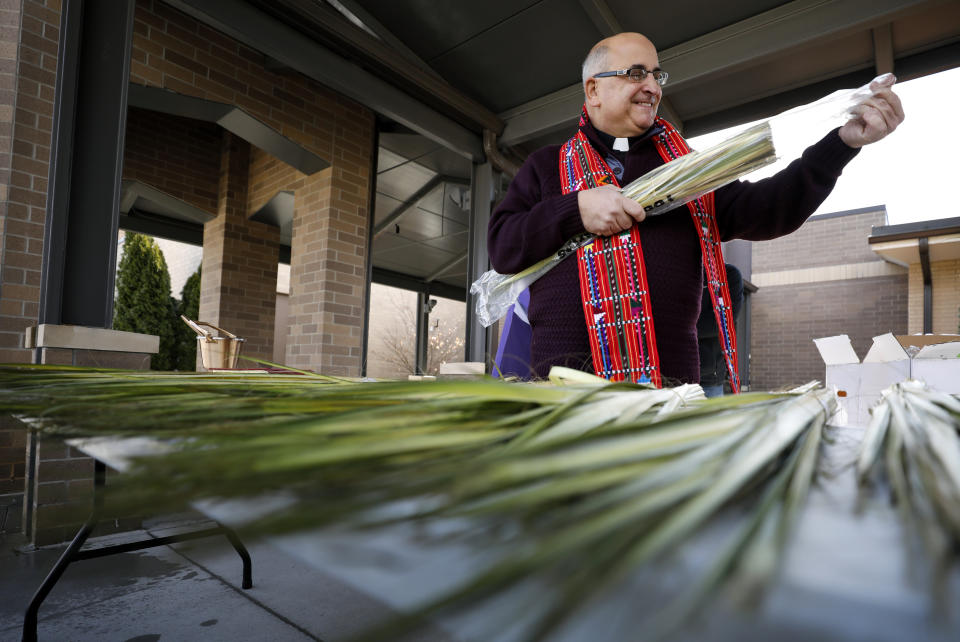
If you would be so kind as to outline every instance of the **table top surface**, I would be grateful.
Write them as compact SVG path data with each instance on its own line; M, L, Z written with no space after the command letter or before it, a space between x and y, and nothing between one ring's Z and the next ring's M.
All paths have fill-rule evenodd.
M820 473L798 522L778 575L759 606L748 613L721 603L705 611L688 629L669 639L714 640L779 639L935 641L960 639L960 615L948 613L943 617L932 617L933 599L921 573L922 559L909 550L896 511L885 497L876 497L857 512L857 486L852 466L863 432L862 426L835 427L833 441L825 442ZM271 542L311 566L330 573L400 610L408 610L450 589L490 563L491 554L462 541L426 539L422 528L405 525L373 532L360 533L327 529L271 538ZM634 640L650 614L644 605L662 602L676 576L695 574L721 545L737 515L729 515L726 525L722 517L658 568L640 573L590 603L554 640ZM489 623L499 614L517 623L513 631L497 630L497 640L521 639L523 623L511 610L535 596L539 587L530 584L477 611L437 622L464 640L490 639ZM149 438L123 439L98 438L70 441L73 446L120 471L128 468L131 456L159 453L170 447ZM279 495L254 500L195 503L196 508L224 524L238 527L291 501ZM960 598L960 571L955 567L948 575L951 604Z

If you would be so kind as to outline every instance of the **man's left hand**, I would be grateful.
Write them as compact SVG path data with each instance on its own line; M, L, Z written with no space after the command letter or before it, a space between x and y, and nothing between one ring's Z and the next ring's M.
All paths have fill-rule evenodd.
M853 110L854 116L840 128L839 134L844 143L853 148L857 148L880 140L895 130L904 119L904 111L899 97L891 89L894 79L891 75L889 80L872 82L870 87L874 92L872 96L861 103Z

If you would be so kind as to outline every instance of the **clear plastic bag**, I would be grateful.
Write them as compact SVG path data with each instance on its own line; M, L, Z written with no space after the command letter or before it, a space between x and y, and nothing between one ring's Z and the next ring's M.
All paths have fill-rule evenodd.
M858 116L860 107L864 101L872 97L877 91L891 87L895 84L896 78L893 74L887 73L876 77L870 82L856 89L844 89L836 91L812 103L796 107L772 117L767 121L770 125L778 157L788 159L799 157L805 148L834 128L841 126L854 117ZM798 130L803 132L802 138L794 135Z
M508 309L522 292L541 276L580 247L590 242L597 237L587 232L567 241L556 253L519 273L511 275L505 275L492 270L487 271L471 285L470 292L475 298L475 308L478 320L484 327L488 327L505 315Z
M790 137L784 136L785 132L797 130L800 121L810 144L831 129L858 115L860 105L879 90L892 86L896 80L892 74L883 74L862 87L837 91L815 102L789 110L737 134L703 151L693 151L655 169L622 188L621 193L643 205L648 216L663 214L773 162L779 157L792 157L802 151L792 149ZM474 295L477 317L483 326L488 327L503 316L522 291L571 253L594 239L594 235L587 233L569 240L552 256L515 275L503 275L491 270L485 273L471 285L470 292ZM810 122L817 123L817 128L811 128Z

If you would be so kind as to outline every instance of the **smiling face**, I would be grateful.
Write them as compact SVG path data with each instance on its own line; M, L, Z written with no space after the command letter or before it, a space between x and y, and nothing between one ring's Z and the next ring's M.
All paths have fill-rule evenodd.
M641 83L634 82L625 76L619 76L587 79L584 85L587 110L594 127L616 137L628 137L640 135L653 125L662 96L662 90L651 73ZM641 65L649 71L659 69L659 61L656 49L646 37L635 33L622 33L600 42L594 48L606 46L606 54L602 69L593 69L591 73L624 69Z

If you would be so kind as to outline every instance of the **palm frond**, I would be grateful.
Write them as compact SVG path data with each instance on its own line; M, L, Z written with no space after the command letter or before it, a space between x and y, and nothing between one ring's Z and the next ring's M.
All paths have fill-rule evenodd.
M537 615L528 632L529 639L546 639L594 596L674 550L737 499L759 498L749 519L701 581L672 611L685 614L732 576L755 592L770 579L812 478L823 425L831 413L832 394L821 389L800 395L754 393L705 401L698 385L662 390L556 373L564 385L504 383L496 380L362 383L299 375L166 374L41 367L0 367L0 409L30 418L44 432L74 437L149 438L162 446L135 460L128 473L115 479L109 499L118 509L150 505L152 511L179 510L187 503L280 497L275 508L244 528L256 533L277 533L330 526L358 529L383 528L399 522L457 524L456 532L497 552L496 561L461 585L412 615L455 613L535 580L550 588L538 598ZM417 620L413 617L391 623L388 638ZM665 630L683 618L658 620Z
M960 399L956 396L935 391L918 381L907 381L893 386L884 391L880 405L873 409L871 421L867 428L857 463L857 472L862 495L879 480L889 484L898 511L910 537L908 541L925 552L926 570L936 599L945 599L945 580L951 559L960 544Z

